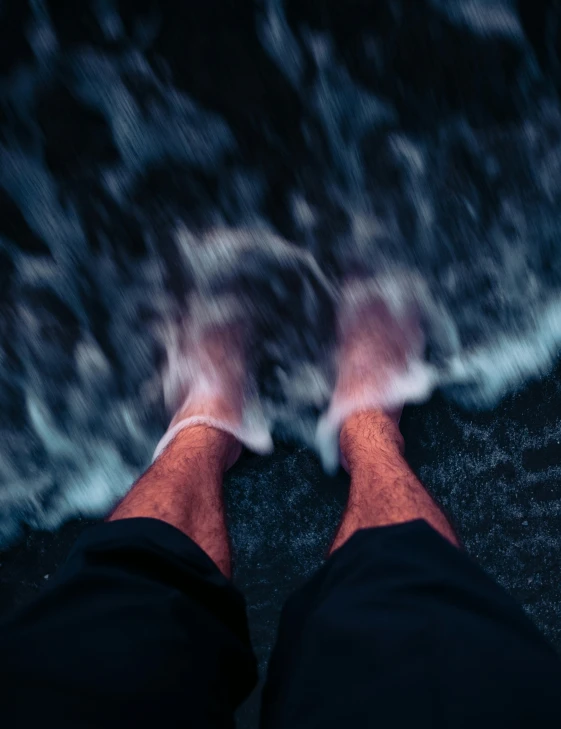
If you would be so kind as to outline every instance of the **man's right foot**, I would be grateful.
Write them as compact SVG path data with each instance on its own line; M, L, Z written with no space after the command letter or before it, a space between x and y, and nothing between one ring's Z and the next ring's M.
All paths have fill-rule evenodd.
M417 321L413 316L400 321L391 313L382 298L366 291L357 284L349 284L344 291L338 327L337 378L330 406L318 427L318 445L326 468L331 471L336 464L336 459L341 433L341 453L343 466L348 467L345 446L349 430L367 425L372 435L376 432L389 438L403 451L403 440L399 430L399 421L403 406L399 392L394 389L395 378L406 371L411 358L420 356L423 344L423 336Z

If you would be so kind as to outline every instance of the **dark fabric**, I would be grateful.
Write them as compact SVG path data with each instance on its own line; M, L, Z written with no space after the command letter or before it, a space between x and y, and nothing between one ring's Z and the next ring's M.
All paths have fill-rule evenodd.
M58 729L106 728L233 727L233 710L252 689L256 681L256 664L250 645L243 597L221 574L209 557L191 540L171 526L153 519L132 519L97 525L84 533L74 547L65 566L39 600L0 628L0 726L9 729L35 727Z
M561 727L561 661L521 610L474 562L421 520L401 525L361 531L353 536L300 591L289 600L283 612L277 644L271 662L263 703L263 726L269 729L340 729L344 727L409 728L440 727L469 728Z
M561 662L519 608L469 558L450 545L422 521L404 525L359 532L286 604L264 694L262 725L267 729L383 727L561 727ZM33 605L0 626L0 714L3 727L78 729L85 727L232 727L234 710L256 683L256 670L248 636L244 599L192 541L161 521L137 519L99 525L83 534L54 582Z

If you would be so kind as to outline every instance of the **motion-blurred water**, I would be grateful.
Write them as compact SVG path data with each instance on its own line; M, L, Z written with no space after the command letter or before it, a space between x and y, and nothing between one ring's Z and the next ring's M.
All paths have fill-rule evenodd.
M213 310L235 299L259 334L253 362L264 407L271 424L312 443L317 416L327 407L333 383L334 320L343 281L351 277L383 298L397 316L416 312L427 338L423 356L412 364L424 375L407 395L422 399L438 386L468 407L490 406L506 392L549 369L561 342L561 3L499 0L287 0L187 3L171 0L92 0L80 4L51 0L1 0L0 19L0 544L15 538L23 524L52 529L73 515L101 515L124 493L149 457L166 424L162 394L167 342L188 317L193 291Z

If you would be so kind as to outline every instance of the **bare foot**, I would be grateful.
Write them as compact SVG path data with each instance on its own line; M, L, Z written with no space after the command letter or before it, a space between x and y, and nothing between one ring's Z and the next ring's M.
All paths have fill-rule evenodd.
M243 444L232 434L241 431L243 420L244 388L246 378L244 330L238 325L208 328L203 334L191 353L195 372L189 389L185 394L185 400L170 423L170 430L185 421L191 421L195 424L199 417L208 421L208 427L228 428L222 431L229 442L227 462L227 468L231 468L241 455Z
M208 324L199 331L187 332L180 352L174 351L170 357L170 367L175 368L175 398L182 402L171 422L169 429L156 450L156 458L178 432L186 427L205 426L222 431L230 441L227 463L228 467L232 466L240 456L244 444L259 452L268 452L273 448L267 426L258 407L258 402L255 395L252 415L254 420L249 420L245 411L250 391L251 376L247 369L248 332L240 322Z
M338 326L337 379L329 409L318 424L318 444L325 468L332 471L337 464L339 432L344 441L346 429L356 427L361 422L360 413L367 413L370 428L376 421L403 447L399 426L406 388L398 387L414 373L409 373L410 362L421 356L423 344L423 337L417 319L411 315L398 318L392 314L382 298L351 284L345 288ZM347 468L344 449L341 454L343 467Z

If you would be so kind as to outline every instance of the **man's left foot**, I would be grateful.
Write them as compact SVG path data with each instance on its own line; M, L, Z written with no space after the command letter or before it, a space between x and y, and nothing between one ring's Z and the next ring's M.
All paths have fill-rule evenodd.
M185 427L204 426L218 430L229 436L233 443L228 460L229 467L235 463L242 451L242 444L259 453L266 453L272 451L272 442L267 424L262 411L247 359L249 343L247 329L240 321L214 322L199 326L195 317L190 328L182 332L183 340L181 346L176 343L168 351L168 381L171 385L174 400L181 403L172 419L169 429L156 450L156 458L179 431Z

